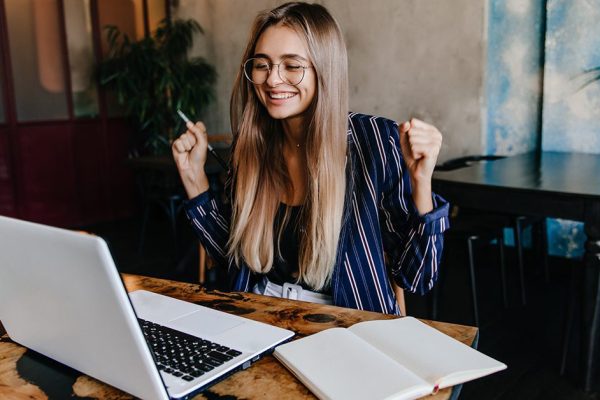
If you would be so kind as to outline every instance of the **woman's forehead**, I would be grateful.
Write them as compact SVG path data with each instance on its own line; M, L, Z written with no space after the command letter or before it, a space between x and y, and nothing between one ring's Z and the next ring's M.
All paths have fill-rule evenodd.
M267 28L259 37L255 47L254 54L260 54L265 55L274 60L282 58L291 55L296 55L308 60L309 58L305 40L296 30L284 25L278 24Z

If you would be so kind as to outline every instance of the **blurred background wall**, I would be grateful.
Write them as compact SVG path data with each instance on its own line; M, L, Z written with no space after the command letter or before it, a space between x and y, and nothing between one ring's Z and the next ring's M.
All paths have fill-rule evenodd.
M600 152L600 86L598 82L582 88L582 72L600 65L600 0L455 0L451 1L437 0L318 0L329 9L341 25L348 48L352 110L402 120L414 116L435 124L445 136L440 161L470 154L517 154L538 149L564 151ZM196 18L206 30L206 35L197 41L193 53L207 58L218 68L217 100L205 116L210 132L229 132L229 96L252 21L259 11L272 8L285 1L261 0L248 1L230 0L179 0L174 15L183 18ZM577 258L582 255L584 237L582 224L573 221L549 220L550 253Z
M385 116L399 121L415 116L435 124L445 135L441 158L445 159L467 154L478 154L483 151L484 139L482 135L485 61L485 29L486 1L456 0L449 2L437 0L327 0L319 2L329 9L341 26L348 47L350 84L350 102L352 111ZM241 57L253 19L259 11L272 8L285 1L191 0L180 0L174 13L180 18L196 18L206 30L206 35L196 43L194 54L204 56L216 66L219 73L217 89L217 101L206 117L209 129L214 132L229 132L229 98L233 81L241 63Z
M338 20L345 35L349 56L351 107L353 111L380 115L401 121L414 116L435 124L445 136L439 162L464 155L485 154L509 155L538 150L600 153L600 80L587 84L592 76L585 72L600 66L600 0L320 0ZM102 26L115 23L137 40L152 32L157 22L165 16L196 19L206 32L197 36L190 56L202 56L218 69L217 96L204 118L210 133L229 133L229 96L252 21L259 11L270 9L284 1L263 0L0 0L0 214L66 226L76 226L132 216L135 209L133 174L123 161L129 153L132 128L111 95L98 91L93 72L94 64L107 53ZM581 256L584 237L581 223L551 219L549 229L552 255Z

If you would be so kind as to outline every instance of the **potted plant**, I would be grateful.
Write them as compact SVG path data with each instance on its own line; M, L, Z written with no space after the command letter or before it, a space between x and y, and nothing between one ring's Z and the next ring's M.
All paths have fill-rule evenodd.
M98 65L99 84L113 91L118 101L132 119L137 131L134 152L139 153L157 155L167 154L175 135L183 129L183 123L177 118L176 109L183 109L191 118L197 118L214 97L213 85L217 76L215 69L201 57L188 58L187 53L193 44L194 34L203 32L201 27L194 19L171 21L167 19L161 21L154 34L145 37L138 41L134 41L115 26L110 25L105 27L108 41L108 54Z

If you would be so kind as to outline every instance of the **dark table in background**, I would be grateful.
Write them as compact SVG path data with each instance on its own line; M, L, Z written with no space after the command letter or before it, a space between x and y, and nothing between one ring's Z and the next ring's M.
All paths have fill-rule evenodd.
M593 154L558 152L543 152L518 155L493 161L478 163L457 170L434 173L433 189L454 204L484 211L509 213L514 214L568 219L584 222L584 230L587 237L583 262L583 284L582 333L581 353L584 365L581 378L585 390L600 391L600 181L600 155Z

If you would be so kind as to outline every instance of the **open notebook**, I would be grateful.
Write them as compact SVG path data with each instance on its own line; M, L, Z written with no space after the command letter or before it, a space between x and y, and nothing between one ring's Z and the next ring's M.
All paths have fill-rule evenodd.
M506 365L495 360L411 317L397 319L362 322L347 328L332 328L278 347L273 354L320 399L412 399L433 393L440 389L478 378L505 369Z

